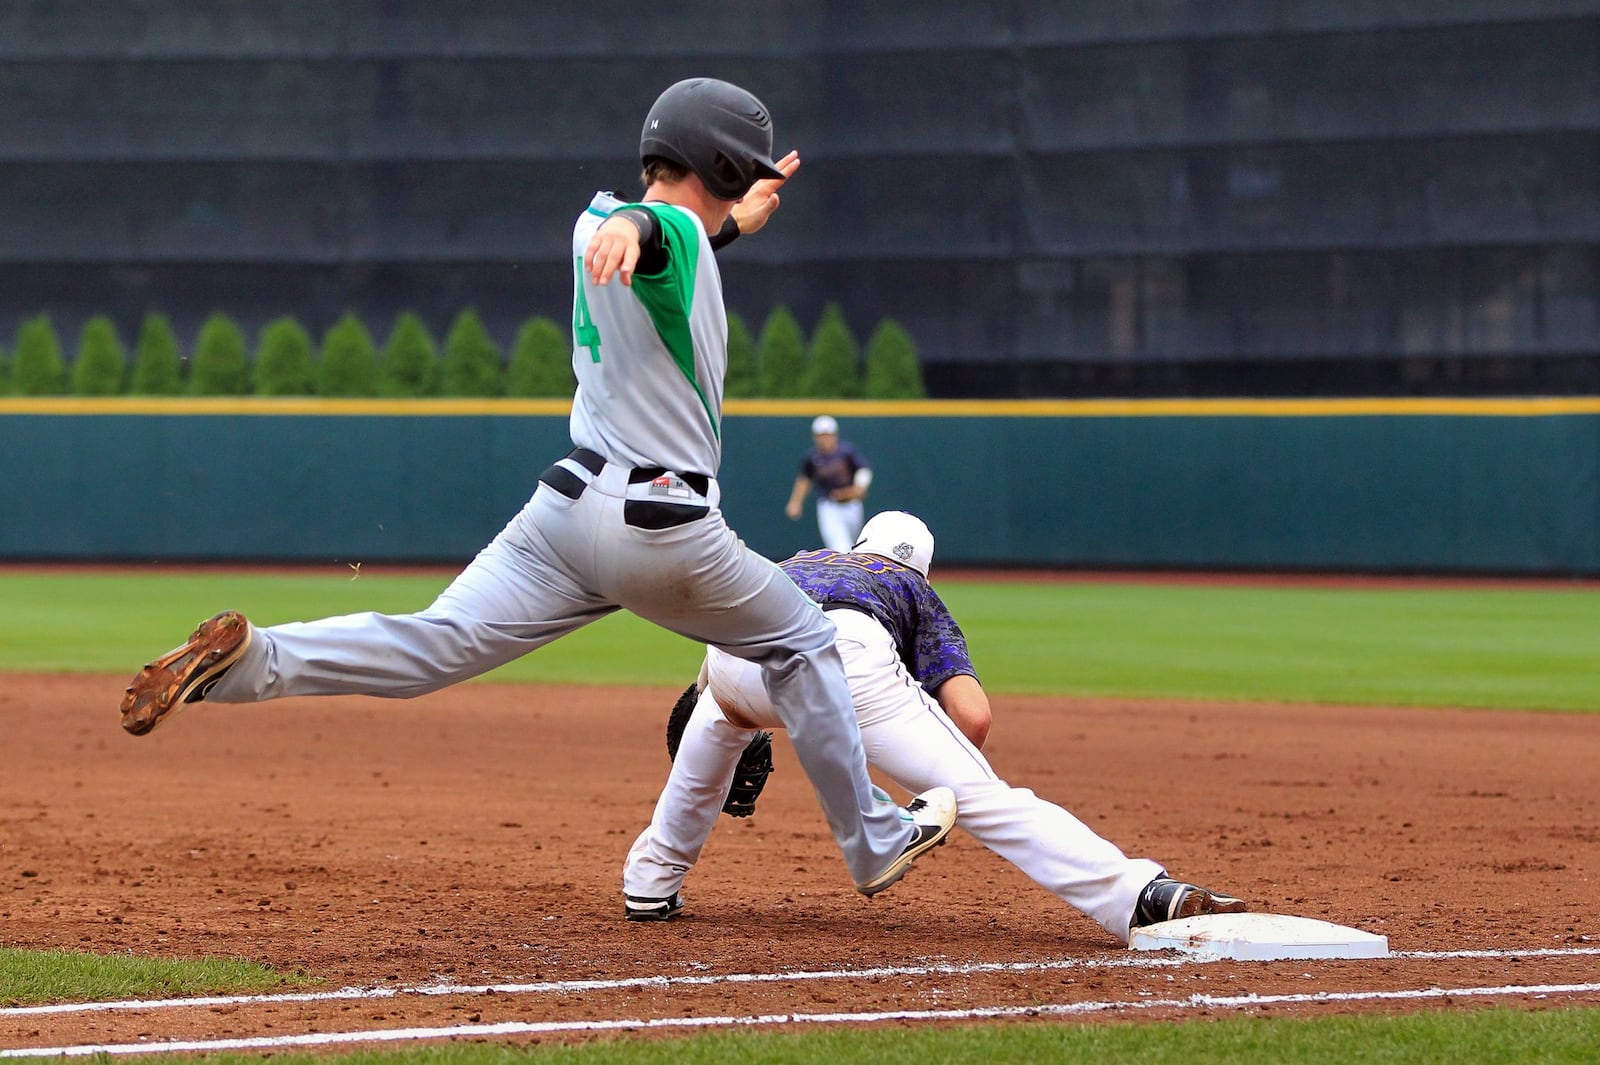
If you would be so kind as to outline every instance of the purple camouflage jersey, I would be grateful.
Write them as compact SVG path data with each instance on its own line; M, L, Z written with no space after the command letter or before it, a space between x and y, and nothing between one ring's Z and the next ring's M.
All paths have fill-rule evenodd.
M931 694L949 678L964 674L976 676L961 629L925 577L912 568L880 556L815 550L799 553L778 564L792 582L822 607L855 609L875 617L891 635L910 674Z
M810 449L802 463L801 474L811 480L820 496L831 499L834 491L853 485L856 473L870 465L860 451L848 442L840 441L834 451L826 453L817 448Z

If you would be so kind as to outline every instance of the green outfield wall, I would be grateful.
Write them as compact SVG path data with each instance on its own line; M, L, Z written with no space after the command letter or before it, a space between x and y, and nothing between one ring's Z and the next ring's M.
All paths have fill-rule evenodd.
M776 558L815 543L814 515L790 523L781 511L808 440L808 420L825 407L877 471L868 509L909 508L929 520L944 564L1600 574L1600 398L1498 400L1130 401L859 403L755 401L731 405L725 422L724 509L751 547ZM138 399L0 400L0 558L16 560L249 560L465 562L523 504L543 467L567 448L566 404L547 401L142 400Z

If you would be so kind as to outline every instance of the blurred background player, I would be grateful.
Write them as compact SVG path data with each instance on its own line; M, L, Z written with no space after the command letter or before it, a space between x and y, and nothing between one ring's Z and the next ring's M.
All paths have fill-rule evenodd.
M956 792L957 824L1125 944L1131 928L1199 914L1244 911L1244 901L1170 878L1160 863L1130 858L1065 809L1000 779L979 750L990 730L991 708L973 668L963 633L927 579L934 540L923 521L903 511L875 514L851 552L805 551L778 565L834 622L868 761L912 793L938 781ZM678 746L673 768L650 823L631 848L624 870L625 893L676 894L697 859L724 802L739 757L758 729L781 727L756 668L710 647L698 685L702 688Z
M792 521L802 516L804 499L813 483L817 492L816 515L821 541L831 551L848 552L861 530L864 518L864 500L872 480L872 471L864 456L849 442L840 440L837 421L827 414L815 418L812 424L813 446L804 459L784 511Z

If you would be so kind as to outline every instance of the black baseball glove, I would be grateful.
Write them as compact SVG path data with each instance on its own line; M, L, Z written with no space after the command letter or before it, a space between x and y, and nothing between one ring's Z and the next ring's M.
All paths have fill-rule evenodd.
M742 753L734 774L726 800L722 808L724 812L734 817L747 817L753 814L756 801L763 789L768 777L773 771L771 732L759 731L752 738ZM672 709L667 726L666 735L669 757L675 759L685 729L698 699L697 687L692 683L680 696Z

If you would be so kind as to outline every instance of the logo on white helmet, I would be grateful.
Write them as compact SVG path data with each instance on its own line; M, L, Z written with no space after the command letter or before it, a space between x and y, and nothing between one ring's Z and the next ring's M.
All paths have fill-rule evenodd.
M932 534L920 519L904 511L885 511L876 515L864 525L852 551L856 553L874 554L897 561L927 576L934 552L934 542Z

